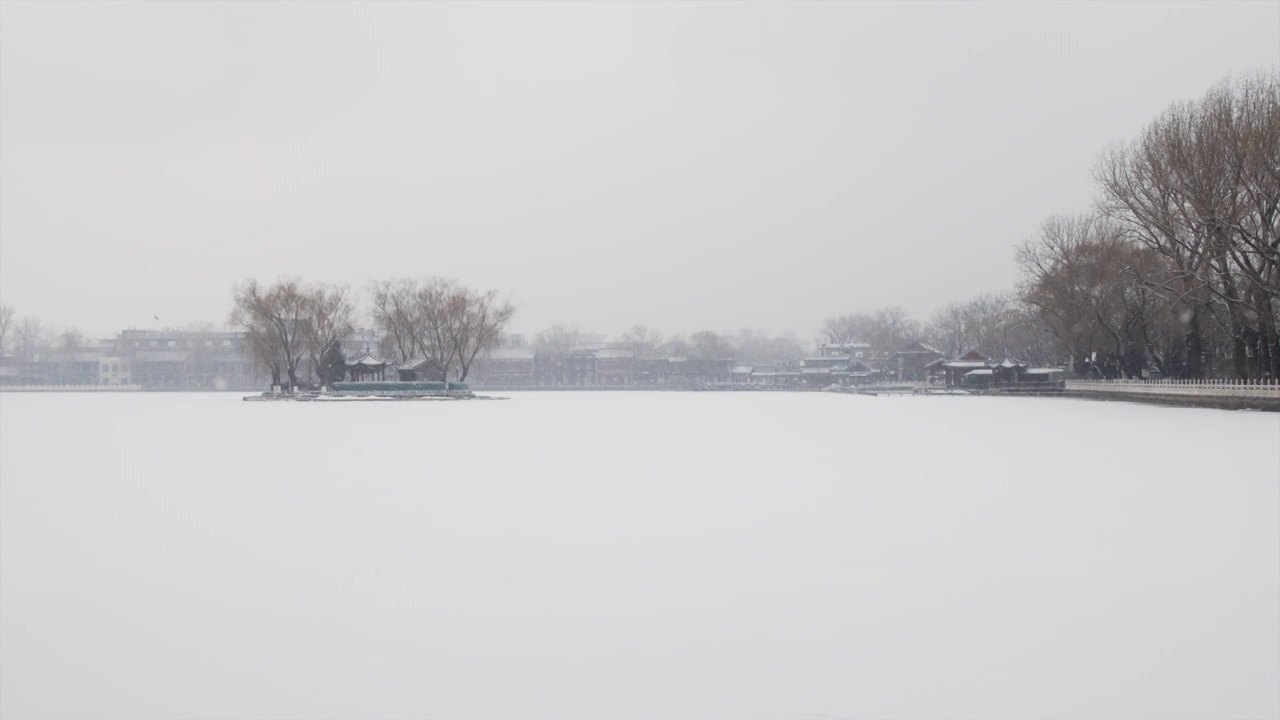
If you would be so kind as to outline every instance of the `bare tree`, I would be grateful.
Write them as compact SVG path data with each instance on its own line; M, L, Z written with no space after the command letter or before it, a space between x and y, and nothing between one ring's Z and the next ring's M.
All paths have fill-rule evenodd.
M863 312L850 313L829 318L823 323L822 336L827 342L839 345L860 342L870 344L870 351L866 359L877 365L882 365L895 353L908 343L919 338L922 326L902 308L897 306L888 306L871 313Z
M259 318L248 316L241 326L246 332L245 348L248 355L255 365L266 370L270 377L272 386L283 386L285 361L275 329L271 323Z
M331 286L321 283L306 288L303 320L305 331L305 347L321 386L330 386L342 377L335 377L336 355L340 356L340 342L354 331L356 319L356 306L348 287L339 285Z
M26 316L18 324L15 331L15 343L18 356L23 362L30 363L43 359L47 356L52 344L49 332L38 318L34 316Z
M11 349L11 339L15 331L15 311L12 306L4 305L0 305L0 358L10 353Z
M1273 68L1235 81L1223 80L1198 101L1176 103L1154 120L1136 140L1104 153L1095 170L1102 210L1124 226L1143 246L1165 257L1170 271L1132 275L1164 304L1172 305L1185 324L1182 371L1195 378L1206 373L1228 372L1239 377L1280 377L1280 166L1280 72Z
M375 327L383 333L385 349L392 354L395 361L403 363L418 355L421 338L425 335L424 320L420 302L418 281L406 278L372 282L369 289L372 307L372 317Z
M619 337L619 341L629 346L636 357L646 359L659 357L659 349L663 344L663 334L644 325L636 325Z
M865 313L850 313L829 318L823 322L822 337L831 344L845 344L865 341L872 320L871 316Z
M457 366L459 348L453 337L455 326L463 322L467 304L465 297L468 292L453 279L434 277L424 282L418 289L416 297L416 311L420 320L416 342L420 356L434 360L443 371L445 381Z
M689 341L688 358L706 362L731 359L735 350L726 337L712 331L705 330L697 332L690 336Z
M691 351L691 345L688 339L682 334L676 334L667 339L661 346L659 356L664 356L669 358L676 357L688 357Z
M787 364L797 362L804 357L804 350L798 340L792 335L774 336L749 330L742 330L732 339L733 357L737 362L753 364Z
M76 352L86 345L87 341L85 334L81 329L74 327L67 327L58 336L56 345L58 350L68 353L72 353Z
M534 337L534 346L540 350L562 355L567 354L579 346L581 333L579 327L575 324L556 323L540 332Z
M921 331L921 325L909 315L906 310L898 306L890 306L879 309L870 317L864 330L863 340L871 345L871 359L882 364L909 343L919 338Z
M1122 301L1128 279L1125 273L1133 247L1122 227L1100 216L1085 214L1071 217L1054 217L1043 223L1038 239L1023 244L1016 256L1023 273L1022 298L1037 311L1040 318L1067 350L1073 372L1083 373L1087 361L1093 366L1097 352L1109 353L1118 358L1125 352L1121 336L1123 321Z
M297 278L282 278L266 289L253 278L235 287L234 294L235 307L230 322L249 331L251 338L249 347L257 360L273 370L273 377L276 381L287 380L287 390L292 393L298 386L297 369L306 352L308 294Z
M465 380L476 359L497 345L500 334L516 310L510 302L499 299L495 291L477 292L449 278L434 277L422 281L403 279L374 282L370 288L374 323L387 337L386 343L401 363L414 358L432 359L444 370L446 378L452 373L459 381Z
M448 324L447 337L457 361L457 381L464 382L475 359L497 345L500 333L515 313L515 307L509 302L498 298L495 291L478 292L460 287L448 300Z

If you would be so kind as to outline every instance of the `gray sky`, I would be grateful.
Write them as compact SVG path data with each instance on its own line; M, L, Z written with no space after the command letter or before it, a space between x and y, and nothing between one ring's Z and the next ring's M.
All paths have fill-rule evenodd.
M233 281L289 274L362 286L372 277L446 275L507 293L521 307L513 329L530 333L558 320L613 334L641 322L669 331L759 329L810 334L826 315L899 303L923 319L939 304L1014 284L1013 247L1050 214L1085 209L1092 198L1090 167L1108 143L1131 137L1172 101L1198 96L1221 77L1280 62L1280 3L679 3L244 3L36 4L0 3L0 300L51 322L106 333L122 327L225 320Z

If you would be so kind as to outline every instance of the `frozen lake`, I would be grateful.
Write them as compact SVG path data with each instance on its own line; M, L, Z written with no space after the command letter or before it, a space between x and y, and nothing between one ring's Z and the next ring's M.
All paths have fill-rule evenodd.
M1029 398L868 398L827 394L531 393L500 403L244 403L234 394L0 395L0 714L4 717L222 718L597 717L743 718L976 717L1275 717L1280 714L1280 415Z

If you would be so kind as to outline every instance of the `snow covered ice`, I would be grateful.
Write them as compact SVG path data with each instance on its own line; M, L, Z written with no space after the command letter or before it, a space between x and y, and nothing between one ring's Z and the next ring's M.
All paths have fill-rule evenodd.
M3 395L0 406L0 714L7 718L812 717L1275 717L1280 714L1280 416L1033 398L868 398L825 394L745 393L529 393L499 403L245 403L228 394Z

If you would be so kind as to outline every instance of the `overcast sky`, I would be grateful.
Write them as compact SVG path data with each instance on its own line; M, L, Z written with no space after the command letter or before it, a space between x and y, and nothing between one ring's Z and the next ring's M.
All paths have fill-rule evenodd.
M1090 168L1107 143L1131 137L1174 100L1196 97L1225 75L1280 63L1280 3L671 3L74 3L0 3L0 300L57 326L77 325L99 334L125 328L226 320L234 281L290 274L362 286L374 277L444 275L507 294L521 307L513 329L531 333L557 320L611 334L641 322L670 331L755 329L810 335L828 315L898 303L924 319L941 303L1014 286L1013 248L1051 214L1085 209L1092 199Z

